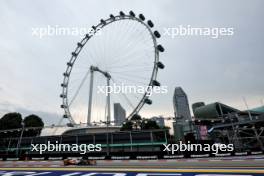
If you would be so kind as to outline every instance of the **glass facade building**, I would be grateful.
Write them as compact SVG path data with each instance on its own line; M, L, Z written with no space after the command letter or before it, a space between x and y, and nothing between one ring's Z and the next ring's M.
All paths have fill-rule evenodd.
M126 112L124 108L122 107L120 103L114 103L114 117L115 125L119 126L123 125L122 124L126 119Z
M174 129L174 132L177 139L178 139L182 138L182 134L184 135L192 131L191 123L192 121L189 105L188 98L186 94L182 88L180 87L176 87L174 91L173 102L174 112L176 121L174 125L173 126L181 129L182 130L180 133L178 129ZM180 136L176 136L179 134L181 134Z

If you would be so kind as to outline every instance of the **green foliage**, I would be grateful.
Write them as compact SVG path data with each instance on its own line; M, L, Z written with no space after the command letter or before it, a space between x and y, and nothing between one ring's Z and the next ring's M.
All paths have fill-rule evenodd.
M140 120L142 119L140 115L136 114L135 114L131 117L131 121L135 121Z
M44 127L44 124L41 118L36 115L32 114L33 115L30 115L24 118L23 123L24 121L25 127L25 128L28 127ZM41 133L42 128L38 129L32 129L24 132L24 136L36 136Z
M44 125L44 124L41 118L35 115L30 115L24 118L24 121L21 114L16 112L11 112L13 113L8 113L3 116L0 120L0 130L20 129L22 129L22 121L24 124L24 128L31 127L43 127ZM21 135L21 130L18 131L16 130L7 132L3 133L0 133L0 137L2 138L7 137L17 137ZM23 136L35 136L41 133L42 128L39 129L35 129L25 130L23 134Z
M3 116L0 120L0 130L14 129L21 128L22 117L20 113L12 112L13 113L8 113ZM11 134L7 133L0 133L0 137L2 138L9 137L18 137L20 133L19 131L15 131Z
M141 129L144 130L156 129L160 129L160 128L156 122L156 121L149 119L144 119L146 120L142 121L141 125Z
M23 123L24 121L25 127L43 127L44 125L44 124L41 118L36 115L32 114L33 115L30 115L24 118Z
M125 131L138 130L147 130L156 129L160 129L160 128L156 122L156 121L149 119L142 119L140 115L135 114L135 115L132 116L130 120L126 121L121 128L121 131Z
M121 128L120 131L131 131L133 128L133 123L130 121L128 121L124 123Z
M3 116L0 120L0 130L12 129L21 128L22 116L20 113L12 112L13 113L8 113Z

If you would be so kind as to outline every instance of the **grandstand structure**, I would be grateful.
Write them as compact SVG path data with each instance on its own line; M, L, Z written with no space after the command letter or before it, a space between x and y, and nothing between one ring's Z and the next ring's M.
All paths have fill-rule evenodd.
M195 108L193 111L195 119L195 125L200 126L206 126L208 130L208 138L212 140L217 143L230 143L234 144L236 151L244 152L257 151L264 151L264 107L261 107L249 110L242 111L227 105L217 102L206 105L203 105Z
M27 137L5 138L0 140L0 158L4 159L9 158L26 158L43 158L47 159L51 157L60 157L64 158L71 157L85 157L94 156L98 157L103 156L124 156L124 155L133 157L139 155L153 155L153 153L161 153L163 144L168 144L167 137L167 130L150 130L146 131L124 131L104 133L85 133L81 134L71 133L73 131L68 131L61 135L47 136ZM79 145L84 144L88 145L91 144L100 144L103 150L99 151L88 152L84 154L79 150L74 152L67 148L63 151L45 151L41 153L38 151L32 151L32 145L41 144L48 144L48 142L51 144L66 144L68 145L75 144Z

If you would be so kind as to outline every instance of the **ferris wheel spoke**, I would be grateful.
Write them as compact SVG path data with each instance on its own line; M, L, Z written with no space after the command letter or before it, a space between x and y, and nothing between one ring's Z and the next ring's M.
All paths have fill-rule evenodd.
M113 40L111 41L114 43L110 43L110 45L114 45L115 47L113 48L115 51L111 58L109 58L109 60L113 60L116 56L116 55L120 49L122 45L120 45L121 42L119 41L122 41L123 37L122 39L122 35L120 35L120 29L121 29L126 26L127 26L126 24L128 22L122 23L120 23L122 24L118 27L117 23L115 26L117 30L116 29L117 33L116 31L116 36L113 36Z
M149 78L148 77L144 77L139 75L126 73L119 74L121 73L117 74L113 74L116 76L117 75L122 75L123 77L132 78L136 79L136 80L140 79L141 80L149 80Z
M131 40L127 43L122 44L120 48L119 46L120 49L118 51L120 52L116 52L117 54L120 53L122 54L116 55L115 56L113 59L114 61L113 60L114 64L116 59L117 60L116 58L118 58L123 55L123 53L127 54L127 51L130 50L132 49L130 49L132 44L135 46L136 46L135 41L137 42L137 40L133 39L129 39ZM136 47L131 48L133 49Z
M141 59L143 60L145 60L143 59L147 57L142 57L142 55L137 55L139 56L136 56L132 59L128 59L127 62L123 63L121 64L123 65L117 64L115 66L109 67L111 68L115 68L119 67L124 68L124 67L134 65L136 62L137 61ZM121 58L120 61L122 60Z
M110 66L115 65L119 63L122 63L122 61L128 61L136 58L135 57L134 55L136 54L139 55L136 57L140 57L144 54L142 53L138 54L136 53L141 52L142 49L140 48L135 48L131 50L130 50L124 54L119 56L120 57L116 57L114 61L110 64L108 65ZM128 60L123 59L125 58Z
M142 63L136 62L138 63L131 64L127 64L124 66L125 65L119 66L121 65L117 66L113 66L109 68L116 69L122 69L133 66L133 68L143 68L147 67L145 68L149 67L153 68L153 65L151 65L148 63L144 61Z
M77 96L79 94L80 90L87 79L88 76L90 72L90 70L88 70L82 80L76 91L73 96L73 97L70 101L69 106L71 106L71 105Z
M128 73L132 73L130 72L135 73L135 71L138 75L139 74L146 72L149 72L153 70L148 68L150 67L146 67L145 69L141 69L145 67L142 67L142 68L127 70L126 69L115 71L111 71L112 74L117 74Z
M130 56L140 51L146 50L145 51L149 49L146 48L142 49L142 47L137 46L139 47L134 47L134 48L129 50L129 52L127 52L123 55L120 54L119 57L115 58L115 59L110 65L110 66L114 64L116 64L122 61L123 60L125 60L122 58L130 58L127 56ZM134 59L134 57L129 57L132 59ZM126 60L129 61L129 59ZM142 52L141 54L143 54Z
M133 67L142 68L150 66L149 62L148 64L147 64L143 62L143 63L134 62L136 61L136 59L140 59L144 60L144 58L140 56L136 57L134 57L134 59L129 61L130 62L122 63L122 65L118 64L117 64L114 66L109 67L112 69L125 69L126 67L126 70L128 66L130 68ZM153 69L153 64L152 67Z
M128 33L134 34L135 32L136 27L137 29L136 23L132 23L134 24L124 26L126 27L126 30L122 30L124 31L123 33L124 37L120 38L124 40L120 40L124 42L122 44L120 41L120 45L123 47L119 47L124 50L122 51L127 51L128 46L130 46L130 43L133 42L133 38L129 35L125 35ZM129 43L126 43L126 41L129 41Z
M135 47L131 49L130 48L128 53L127 51L125 54L119 54L119 56L115 57L113 61L110 65L110 66L114 64L118 63L123 60L123 58L127 57L127 59L129 55L130 56L144 49L141 48L139 47ZM134 58L132 57L131 57L132 59Z
M122 91L121 94L127 102L129 106L133 109L136 107L133 105L133 104L126 95L126 93L125 95ZM118 84L112 79L110 79L114 82L112 83Z
M127 42L124 48L123 46L123 50L127 51L128 50L132 50L130 49L131 47L132 46L133 46L132 49L137 47L138 43L134 43L139 41L135 39L131 39L128 43ZM141 38L140 43L145 43L145 41L146 40L142 39Z
M149 65L143 64L140 66L134 66L134 64L125 64L127 65L122 65L109 67L110 72L112 73L116 73L129 72L136 70L141 71L139 70L145 71L145 69L150 69L154 67ZM132 67L133 69L130 68Z
M145 86L149 85L147 83L143 82L133 79L130 78L130 77L122 75L116 75L115 77L120 79L121 77L121 79L126 81L127 82L131 82L129 83L136 84L137 83L141 85ZM124 81L123 83L125 83Z
M124 37L128 35L125 34L129 31L123 29L123 28L127 28L128 25L129 27L129 23L130 22L126 21L123 23L120 24L124 24L118 28L118 34L117 32L118 37L116 41L116 42L118 45L117 49L119 50L123 48L122 47L123 47L124 47L124 43L121 42L124 41ZM123 46L121 47L119 46Z

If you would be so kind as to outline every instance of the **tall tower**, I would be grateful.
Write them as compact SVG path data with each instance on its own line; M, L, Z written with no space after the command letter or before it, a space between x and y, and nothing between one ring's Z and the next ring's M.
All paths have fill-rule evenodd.
M118 126L122 125L122 124L126 119L126 112L124 108L122 107L120 103L114 103L114 117L115 125L119 125Z
M174 92L173 101L174 111L176 119L191 120L191 116L190 112L188 99L186 94L181 87L176 87Z
M184 137L182 136L188 133L191 132L192 132L191 121L192 120L190 111L188 99L186 94L181 87L176 87L174 92L173 101L174 112L176 121L173 125L175 129L174 130L176 138L180 139ZM180 128L180 133L179 131ZM179 135L181 136L178 136Z

